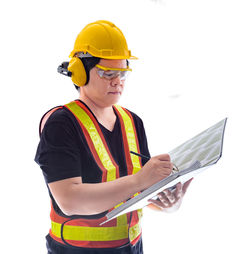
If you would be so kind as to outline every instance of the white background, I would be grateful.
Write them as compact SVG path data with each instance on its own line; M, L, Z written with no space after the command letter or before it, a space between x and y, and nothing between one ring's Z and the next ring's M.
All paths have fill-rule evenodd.
M181 207L176 213L164 214L144 209L143 231L144 249L146 254L157 253L204 253L249 253L249 177L249 113L250 21L250 1L236 0L172 0L152 1L148 0L104 1L91 0L85 1L30 1L6 1L1 4L0 15L1 33L0 46L1 64L1 126L0 138L1 142L1 225L0 236L2 249L8 246L6 253L46 253L44 236L48 233L50 204L49 198L40 167L33 162L39 140L38 127L40 118L49 108L66 103L77 98L78 95L69 78L58 74L56 70L60 63L67 60L77 35L86 24L101 19L106 19L115 23L124 33L132 53L140 59L131 63L133 71L129 78L120 104L135 112L143 119L147 135L151 155L165 153L222 119L228 116L223 155L217 165L195 178L188 191Z

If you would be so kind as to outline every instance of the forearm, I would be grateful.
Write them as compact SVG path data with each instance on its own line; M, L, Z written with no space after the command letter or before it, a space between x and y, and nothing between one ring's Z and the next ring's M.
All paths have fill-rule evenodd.
M91 184L72 184L70 190L67 194L68 195L67 214L70 215L77 214L86 215L97 214L105 211L113 207L123 201L129 198L134 194L141 190L141 188L138 183L137 178L133 175L129 175L115 180L110 182Z
M159 155L152 158L145 164L141 170L134 175L125 176L110 182L91 184L83 184L81 177L77 177L49 183L49 187L57 203L63 212L68 215L72 215L76 214L81 215L86 215L97 214L105 211L128 199L134 194L147 188L166 177L171 173L173 167L168 154L162 154L164 155Z

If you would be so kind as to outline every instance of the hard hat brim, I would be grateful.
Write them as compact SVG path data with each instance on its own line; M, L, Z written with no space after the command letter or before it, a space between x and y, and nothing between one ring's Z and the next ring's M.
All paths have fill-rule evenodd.
M99 58L115 60L118 59L126 59L133 60L137 60L139 59L135 56L129 55L131 56L117 55L110 56L106 55L102 55L94 54L90 52L86 52L73 50L70 54L69 57L70 58L74 57L77 54L75 53L83 52L84 54L88 53L94 57L99 57Z

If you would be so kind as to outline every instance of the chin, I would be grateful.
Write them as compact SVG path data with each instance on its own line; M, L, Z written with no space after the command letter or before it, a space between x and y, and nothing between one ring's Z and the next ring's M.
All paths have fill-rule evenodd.
M108 102L113 105L114 104L118 103L118 102L120 99L121 95L117 95L119 96L114 96L113 98L109 98Z
M110 100L101 101L103 102L101 103L103 107L112 107L112 105L117 104L119 100L120 99L112 100L108 99Z
M111 103L111 105L117 104L119 101L120 100L113 100Z

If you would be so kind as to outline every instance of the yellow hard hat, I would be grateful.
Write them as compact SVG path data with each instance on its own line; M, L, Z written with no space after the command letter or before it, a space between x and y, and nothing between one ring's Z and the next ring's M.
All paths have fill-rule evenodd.
M69 57L71 58L75 56L75 54L79 52L83 52L84 54L88 53L93 56L96 57L108 59L137 59L137 57L131 55L131 51L128 48L126 40L121 30L111 22L103 20L101 20L91 23L84 27L77 37L74 46L74 48Z

